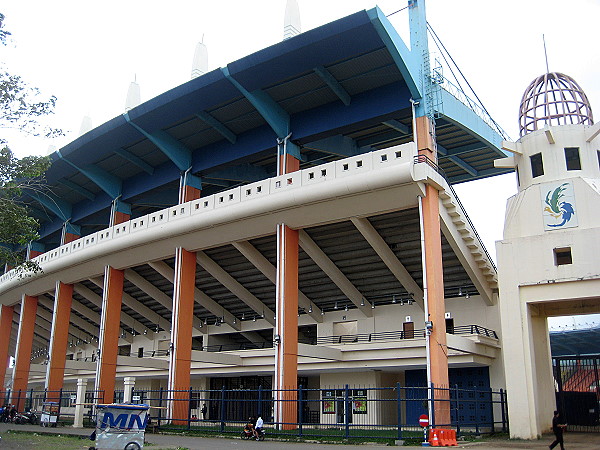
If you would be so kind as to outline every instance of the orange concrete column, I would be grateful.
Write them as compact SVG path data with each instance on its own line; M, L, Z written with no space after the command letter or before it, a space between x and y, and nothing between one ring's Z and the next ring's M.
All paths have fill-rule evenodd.
M104 403L111 403L114 399L114 393L117 363L121 308L123 291L124 271L115 269L110 266L105 267L101 321L100 327L99 354L97 361L96 388L98 394L103 400Z
M431 185L426 185L426 193L422 203L424 246L426 269L426 277L424 281L427 292L428 320L433 322L433 329L429 338L429 356L431 381L435 388L449 389L448 363L445 321L445 306L440 222L439 211L439 192ZM435 141L435 130L432 122L426 117L416 118L417 144L419 155L425 156L437 163L437 157ZM434 403L435 424L450 424L449 390L435 390L435 398L439 400Z
M67 232L65 232L64 235L64 237L62 245L72 242L80 238L82 236L79 236L79 235Z
M174 424L185 424L188 418L189 407L187 399L189 395L192 339L192 327L194 311L194 298L196 267L196 252L190 252L180 247L176 249L172 323L169 374L169 389L175 391L172 395L174 401L171 406L171 415Z
M129 221L131 216L128 214L122 212L116 211L114 211L114 216L113 225L116 225Z
M30 363L38 303L38 298L24 295L22 301L21 306L17 344L15 363L13 374L13 380L12 403L17 405L18 410L22 411L24 408L30 368Z
M49 401L58 401L63 384L70 320L73 290L73 285L64 283L57 281L55 291L55 297L49 353L49 362L46 375L46 386Z
M184 203L197 199L201 197L201 190L197 188L187 185L186 185L181 188L180 197L180 203Z
M275 355L275 373L274 377L275 403L274 408L275 422L280 424L281 429L291 429L296 428L297 418L297 393L298 313L298 231L290 228L284 224L278 224L277 229L277 275L276 298ZM289 173L299 170L300 161L290 155L280 155L279 160L279 174Z
M296 402L297 394L298 313L298 231L291 229L284 224L279 224L277 230L277 245L278 249L276 299L275 358L275 378L274 382L275 396L275 421L281 424L281 429L291 429L296 427L297 419L297 407Z
M30 260L38 256L43 254L43 252L29 249L28 252L27 256L27 260Z
M4 389L4 382L9 361L9 351L12 328L12 324L14 313L14 306L1 305L0 312L0 391Z
M435 136L435 127L431 120L425 116L415 118L415 126L417 135L416 140L419 155L423 155L426 156L434 162L437 162L437 154Z

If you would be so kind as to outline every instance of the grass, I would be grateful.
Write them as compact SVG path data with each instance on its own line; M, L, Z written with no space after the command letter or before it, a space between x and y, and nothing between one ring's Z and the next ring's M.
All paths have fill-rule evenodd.
M19 450L47 449L58 450L86 450L95 443L87 438L82 438L78 436L42 433L34 433L23 431L13 430L9 430L0 434L1 439L0 448ZM174 447L169 450L190 450L185 447ZM145 444L144 447L152 447L152 444Z
M28 450L29 449L47 449L51 448L54 450L75 450L88 449L92 443L91 441L82 439L76 436L58 435L52 435L14 431L10 430L0 434L2 440L0 447L4 448Z
M296 442L315 441L326 443L340 443L351 444L374 443L392 445L397 438L397 429L365 429L349 428L349 438L346 438L344 427L334 427L304 428L300 437L297 428L288 432L269 428L266 429L267 438ZM220 437L237 438L242 430L241 426L225 426L222 431L219 423L213 426L192 427L172 425L161 425L159 432L165 434L173 433L190 436L209 437ZM423 436L422 431L412 431L404 430L402 434L402 440L413 445L420 445Z

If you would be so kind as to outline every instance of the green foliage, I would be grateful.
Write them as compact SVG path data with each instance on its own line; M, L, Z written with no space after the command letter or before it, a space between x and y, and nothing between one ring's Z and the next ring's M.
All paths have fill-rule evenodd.
M0 151L0 241L5 245L0 247L0 260L5 262L12 266L16 266L23 263L23 253L14 250L25 246L31 241L35 240L39 237L37 233L40 224L34 218L30 217L27 205L20 200L24 189L40 191L44 190L43 174L49 165L49 158L32 156L20 159L16 158L6 145Z
M19 159L12 152L6 139L0 135L0 261L24 269L40 270L34 263L23 261L24 252L23 248L30 242L38 238L39 222L30 216L28 205L23 201L25 191L34 191L41 192L45 189L43 175L51 163L48 157L29 156ZM20 76L12 74L4 67L0 67L0 129L14 129L30 135L44 137L55 137L64 134L61 130L41 124L40 119L53 113L56 105L56 97L43 98L39 90L28 85ZM2 29L4 15L0 13L0 45L6 45L10 33Z
M39 122L40 118L53 113L56 105L56 97L42 98L40 91L36 88L29 86L20 76L9 73L5 68L0 68L0 129L14 129L27 134L50 138L63 135L62 130L50 127ZM6 144L5 140L0 137L0 143Z

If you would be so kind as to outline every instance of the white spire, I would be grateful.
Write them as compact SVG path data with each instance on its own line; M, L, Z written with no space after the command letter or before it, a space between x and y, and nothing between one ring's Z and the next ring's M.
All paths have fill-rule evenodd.
M287 0L285 12L284 23L284 34L283 39L285 40L297 35L301 33L300 14L298 4L296 0Z
M129 111L137 106L141 103L140 87L135 78L134 81L130 83L127 94L125 106L125 112Z
M202 41L197 43L195 50L194 55L192 66L191 79L198 77L202 75L208 71L208 62L207 49L203 42L203 38Z
M79 136L81 136L88 132L88 131L92 130L93 126L91 117L87 113L83 118L81 124L79 132Z

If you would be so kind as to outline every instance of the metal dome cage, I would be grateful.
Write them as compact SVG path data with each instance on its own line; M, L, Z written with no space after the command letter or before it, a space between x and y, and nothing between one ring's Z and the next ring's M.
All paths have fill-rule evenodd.
M521 136L549 125L582 124L593 125L592 111L587 96L578 84L570 77L564 74L556 72L551 72L538 77L532 81L523 94L520 106L519 120L520 136Z

